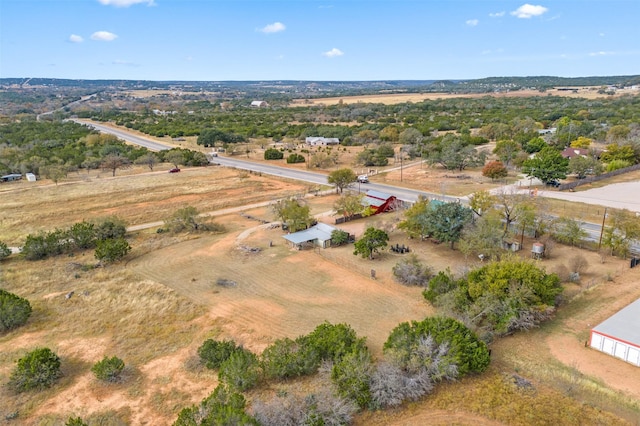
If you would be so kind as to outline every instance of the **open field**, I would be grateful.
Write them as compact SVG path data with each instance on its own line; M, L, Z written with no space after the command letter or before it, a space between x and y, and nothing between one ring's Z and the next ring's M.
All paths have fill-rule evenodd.
M62 357L64 376L56 387L42 392L14 395L5 386L0 387L0 417L18 412L19 424L60 425L71 415L81 415L92 424L171 424L180 409L207 396L218 382L215 374L198 366L194 359L197 347L209 337L231 338L258 353L276 339L305 334L324 321L349 323L367 342L378 358L387 335L399 322L431 315L434 310L421 298L420 289L400 286L391 279L391 268L402 256L385 251L371 261L351 255L353 247L296 251L287 246L281 230L262 227L260 223L235 213L214 218L228 229L224 234L157 234L153 228L130 235L132 250L125 262L96 270L81 267L94 264L93 252L33 262L13 256L1 263L0 286L29 299L35 311L26 326L0 336L0 382L5 384L16 359L37 346L49 346ZM492 368L486 374L439 386L433 395L397 410L359 414L356 425L469 424L543 424L635 424L640 418L638 369L583 346L589 328L640 296L640 270L628 270L627 261L609 258L602 264L598 254L558 245L542 263L551 273L580 252L591 265L582 276L582 285L567 285L567 296L576 298L561 308L555 320L537 330L505 338L492 344ZM305 192L306 186L216 167L185 170L179 174L129 172L115 178L101 175L53 186L41 181L36 187L3 186L0 208L12 212L0 221L2 239L11 234L11 241L20 242L29 229L51 229L106 215L119 215L133 225L160 220L178 208L191 204L204 212ZM477 259L467 259L446 245L410 240L399 231L391 231L391 243L405 244L436 271L451 267L454 272L475 266ZM104 356L118 355L129 366L126 382L105 386L94 379L89 367ZM392 229L401 217L397 212L344 224L343 228L359 236L370 225ZM321 214L331 209L335 196L309 198L313 214L330 223L333 217ZM528 393L514 388L505 377L518 374L531 381L537 390ZM268 207L253 207L245 213L264 220L273 219ZM278 384L248 394L249 401L286 385ZM214 284L218 277L233 280L238 286L225 288ZM242 247L261 248L258 253L247 253ZM69 301L63 296L73 289L76 293ZM376 269L377 280L370 279L370 269Z
M564 90L557 88L547 90L543 92L535 90L524 90L474 94L452 93L427 93L385 94L353 96L338 97L314 99L302 99L293 101L292 106L315 105L335 105L341 102L345 104L362 103L380 103L389 105L410 102L420 102L426 100L430 100L460 98L477 98L489 96L494 97L521 97L544 96L555 96L572 97L592 99L602 98L610 95L598 94L599 87L580 87L573 90ZM637 94L637 91L621 91L616 92L617 97L626 94Z

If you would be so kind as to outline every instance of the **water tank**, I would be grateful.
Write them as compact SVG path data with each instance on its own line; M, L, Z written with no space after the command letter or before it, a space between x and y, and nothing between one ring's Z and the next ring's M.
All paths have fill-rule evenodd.
M542 255L544 252L544 244L540 243L533 243L532 250L533 253Z

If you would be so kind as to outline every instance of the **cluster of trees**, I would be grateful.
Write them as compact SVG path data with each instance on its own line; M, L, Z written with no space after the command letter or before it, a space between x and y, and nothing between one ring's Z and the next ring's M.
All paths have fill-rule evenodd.
M169 217L164 222L166 228L162 228L174 233L185 232L216 232L220 233L225 231L225 227L223 225L216 223L201 215L197 208L191 206L187 206L177 210Z
M530 261L509 257L499 261L495 261L469 272L464 277L456 278L448 271L442 271L429 281L428 288L422 293L426 299L441 310L480 331L485 339L490 339L495 335L502 336L518 330L527 330L550 318L558 302L557 298L562 292L559 277L555 274L549 274Z
M126 144L113 135L97 133L86 126L68 121L22 121L0 126L0 174L30 172L57 182L73 171L97 169L110 170L114 176L118 169L129 167L133 163L147 166L152 170L157 163L168 162L175 165L200 166L210 163L203 153L186 149L179 148L153 153L144 148Z
M60 255L88 249L95 249L95 257L102 262L112 262L120 259L128 253L131 248L125 239L126 229L125 223L117 217L111 217L95 223L83 221L75 224L67 229L57 229L53 231L27 235L26 240L21 250L22 255L29 260L37 260L52 256Z
M310 207L303 201L305 200L295 197L279 200L271 205L272 210L277 218L283 223L283 228L288 228L291 232L295 232L306 229L314 223L314 219L310 214Z
M219 369L220 386L200 404L183 409L174 425L209 425L234 419L244 424L276 425L287 424L348 424L358 409L381 409L398 406L408 400L416 400L432 391L435 385L444 380L453 380L470 373L480 373L488 367L490 360L488 348L476 335L461 323L451 318L435 317L418 322L402 323L393 330L384 346L384 361L376 363L365 343L347 324L321 324L313 331L294 340L286 338L278 340L264 350L259 357L230 341L206 340L197 352L207 368ZM321 391L303 396L297 393L278 396L267 402L254 401L251 414L247 413L245 400L240 392L270 380L284 380L318 373L331 384Z

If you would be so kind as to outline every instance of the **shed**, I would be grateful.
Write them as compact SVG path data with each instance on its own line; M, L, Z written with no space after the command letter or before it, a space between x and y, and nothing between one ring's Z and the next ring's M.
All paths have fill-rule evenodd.
M5 175L0 177L0 181L4 182L15 181L22 179L22 175L17 173L13 173L15 174L11 174Z
M265 101L255 100L251 102L250 106L256 108L263 108L268 107L268 103Z
M25 176L28 182L34 182L38 179L36 179L36 175L32 173L26 173Z
M300 249L304 243L311 243L316 246L326 248L331 246L331 235L334 230L338 230L338 228L332 226L324 223L317 223L317 224L305 230L282 236L294 246Z
M396 206L397 200L395 196L388 194L372 190L366 192L365 196L362 201L363 205L364 205L373 209L373 214L376 214L394 210Z
M589 346L595 349L623 360L636 366L640 366L640 298L592 329L590 335Z

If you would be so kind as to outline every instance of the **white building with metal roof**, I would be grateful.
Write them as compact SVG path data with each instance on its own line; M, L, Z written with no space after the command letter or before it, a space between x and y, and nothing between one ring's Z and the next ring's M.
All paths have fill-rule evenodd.
M634 365L640 366L640 298L592 329L589 341L589 346L595 349L621 359Z
M332 226L324 223L317 223L317 224L305 230L282 236L288 241L297 248L301 248L303 244L308 243L324 248L331 246L331 235L334 230L338 230L338 228Z

